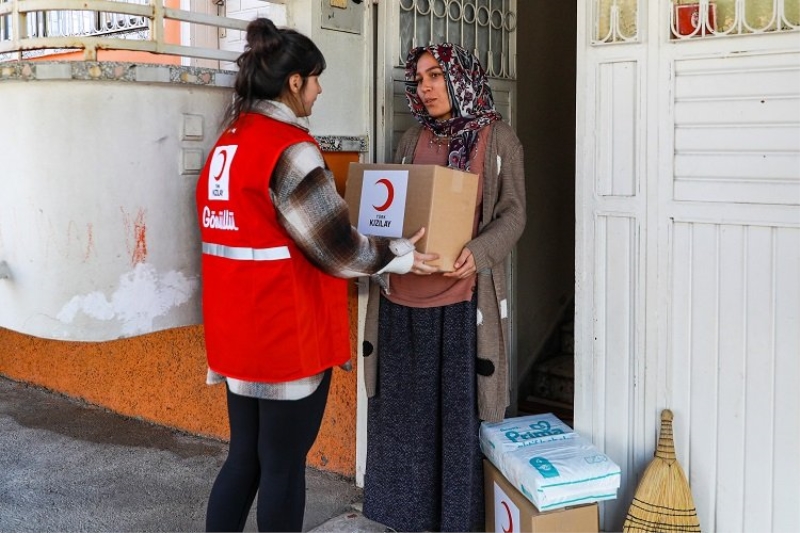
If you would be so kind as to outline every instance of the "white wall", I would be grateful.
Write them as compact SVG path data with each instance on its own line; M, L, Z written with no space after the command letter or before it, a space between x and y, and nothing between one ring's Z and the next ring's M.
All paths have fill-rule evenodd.
M311 133L318 136L365 136L369 134L371 121L370 116L371 65L372 49L369 1L358 4L350 2L351 8L362 10L363 26L360 34L339 31L323 28L321 7L319 0L294 0L287 3L289 26L309 36L324 54L328 67L320 78L323 91L316 103L313 114L310 119Z
M74 69L90 68L79 64L38 64L30 66L34 81L4 77L0 116L14 128L0 128L0 146L15 147L4 159L4 189L0 197L0 261L7 263L11 279L0 279L0 326L40 337L82 340L106 340L199 322L198 261L193 191L199 168L186 172L182 165L201 166L218 135L220 120L229 99L232 76L220 74L224 87L170 81L170 67L121 66L118 74L95 73L95 79L73 79ZM319 1L287 2L287 23L310 36L324 52L329 66L320 80L324 88L311 119L311 134L318 136L369 136L371 34L367 4L362 4L364 26L361 34L322 29ZM191 82L198 72L185 70L177 73ZM198 137L184 134L187 127Z
M351 2L349 9L359 12L362 20L361 34L323 28L321 3L317 0L294 0L290 2L263 2L259 0L228 0L226 7L226 16L248 20L261 16L271 17L278 27L287 26L311 38L324 54L328 66L319 80L323 91L318 99L310 118L311 134L318 136L366 136L369 132L369 123L371 42L369 17L370 13L369 2L358 4ZM225 39L221 39L221 48L242 51L245 43L243 32L229 30ZM223 64L221 68L234 69L235 65Z
M369 135L371 122L370 93L372 86L371 74L372 48L369 2L365 2L359 5L363 10L364 26L361 34L356 34L320 28L318 17L314 40L326 56L327 68L321 79L324 91L311 119L312 134L323 135L364 136Z
M0 204L0 260L8 263L11 279L0 279L0 326L46 339L107 340L200 322L199 291L199 238L195 216L194 189L199 169L216 137L228 90L216 87L143 82L65 80L3 81L0 115L12 127L0 128L0 146L14 149L4 150ZM35 66L41 77L48 65Z

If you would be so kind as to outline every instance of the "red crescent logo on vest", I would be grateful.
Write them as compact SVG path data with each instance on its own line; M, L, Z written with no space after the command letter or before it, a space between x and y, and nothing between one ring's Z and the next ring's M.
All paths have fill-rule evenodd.
M514 527L512 515L510 509L508 505L505 501L501 501L501 503L505 509L508 519L508 528L503 527L503 533L509 533L514 531Z
M227 150L220 150L216 155L214 162L214 166L212 169L212 178L216 181L221 180L226 164L228 154ZM218 163L219 156L222 156L222 161L220 165Z
M381 184L385 186L387 190L387 198L383 205L377 206L373 205L374 209L381 212L387 210L391 205L393 201L394 197L394 188L391 182L385 178L377 180L376 184Z

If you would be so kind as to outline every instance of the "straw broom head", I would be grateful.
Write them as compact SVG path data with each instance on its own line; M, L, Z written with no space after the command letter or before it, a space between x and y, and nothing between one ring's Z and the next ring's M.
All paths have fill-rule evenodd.
M663 532L667 533L684 532L699 533L701 530L688 480L676 457L673 438L672 425L673 414L668 408L661 412L661 426L658 444L654 457L644 472L636 491L623 526L623 533L640 533Z

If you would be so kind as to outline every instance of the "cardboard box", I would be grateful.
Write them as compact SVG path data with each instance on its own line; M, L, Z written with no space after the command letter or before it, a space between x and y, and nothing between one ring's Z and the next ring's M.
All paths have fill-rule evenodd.
M599 517L598 504L596 503L541 512L528 499L506 480L497 468L488 460L484 460L484 469L486 521L485 528L486 532L523 533L549 532L594 533L599 532Z
M443 271L453 271L452 266L472 236L477 198L478 175L434 165L360 164L350 163L345 198L349 206L351 223L363 234L395 238L412 236L420 227L426 227L426 233L416 246L417 251L425 253L439 253L440 259L429 263Z

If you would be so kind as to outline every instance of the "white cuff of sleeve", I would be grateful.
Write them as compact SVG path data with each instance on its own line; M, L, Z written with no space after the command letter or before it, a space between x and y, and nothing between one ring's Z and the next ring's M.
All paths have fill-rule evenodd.
M394 255L399 257L404 256L411 253L415 251L415 245L411 243L411 241L407 239L396 239L391 241L389 245L390 250L394 253Z
M414 263L414 253L408 253L406 254L395 258L381 270L377 272L378 275L386 273L404 274L410 272Z

